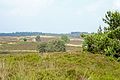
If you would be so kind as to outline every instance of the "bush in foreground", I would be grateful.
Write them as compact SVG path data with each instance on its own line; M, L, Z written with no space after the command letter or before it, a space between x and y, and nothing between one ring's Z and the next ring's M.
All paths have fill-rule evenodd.
M120 13L116 11L114 12L109 11L105 16L105 19L102 20L109 25L109 27L105 27L105 30L102 32L101 28L99 28L98 33L95 33L87 35L82 35L82 36L84 39L83 49L93 53L97 53L95 52L99 53L104 54L108 56L112 56L118 58L120 57Z

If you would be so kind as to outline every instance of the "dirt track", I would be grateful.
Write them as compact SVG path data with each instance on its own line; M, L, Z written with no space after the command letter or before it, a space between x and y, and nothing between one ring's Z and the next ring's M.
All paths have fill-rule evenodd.
M82 45L78 45L72 44L66 44L66 46L78 47L82 47Z

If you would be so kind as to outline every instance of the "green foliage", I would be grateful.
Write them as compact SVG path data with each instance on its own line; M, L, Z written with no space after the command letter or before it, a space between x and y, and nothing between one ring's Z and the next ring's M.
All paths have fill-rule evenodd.
M26 42L27 40L27 38L23 38L23 41Z
M105 18L103 18L103 21L107 24L110 26L106 29L108 30L114 30L120 26L120 13L118 11L112 12L113 11L108 11L106 15L105 13Z
M40 36L36 36L35 40L38 42L42 41L41 40Z
M47 43L45 42L40 43L37 47L37 48L39 52L40 53L47 52Z
M108 37L113 38L111 39L116 39L120 40L120 26L114 30L112 30L109 32L108 33Z
M89 34L81 34L80 37L84 38Z
M99 53L104 54L108 56L112 56L117 58L120 57L120 13L116 11L117 12L109 12L111 11L107 12L105 20L104 18L103 21L109 25L109 27L105 27L105 29L106 29L103 33L101 27L99 27L98 32L99 33L95 33L88 35L85 36L83 35L84 40L83 49L93 53L97 53L95 52Z
M104 48L107 48L108 45L109 47L110 43L110 39L109 41L110 37L109 39L106 35L102 34L97 35L99 34L90 34L92 35L88 35L84 38L84 42L83 46L84 50L86 50L93 53L97 52L102 53L104 53Z
M100 25L98 31L99 34L102 33L102 29Z
M39 52L65 52L66 51L66 47L64 42L61 40L54 40L47 43L43 43L45 42L39 44L37 49L38 49Z
M62 39L65 43L69 43L70 41L69 37L66 35L62 35L61 37L61 41Z
M54 40L48 43L48 52L65 52L66 50L65 43L63 41L59 40Z

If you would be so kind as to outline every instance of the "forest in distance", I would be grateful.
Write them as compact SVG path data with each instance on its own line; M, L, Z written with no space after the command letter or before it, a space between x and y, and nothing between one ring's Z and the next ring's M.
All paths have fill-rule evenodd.
M64 35L64 34L69 36L72 37L77 37L75 38L80 37L80 34L90 34L87 32L78 32L64 33L50 33L36 32L13 32L11 33L0 33L0 36L33 36L42 35L55 36L59 36Z

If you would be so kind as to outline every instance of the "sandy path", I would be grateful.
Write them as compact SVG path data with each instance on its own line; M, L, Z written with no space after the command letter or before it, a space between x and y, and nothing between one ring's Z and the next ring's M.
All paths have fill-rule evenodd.
M66 46L70 46L77 47L82 47L82 45L78 45L70 44L66 44Z

